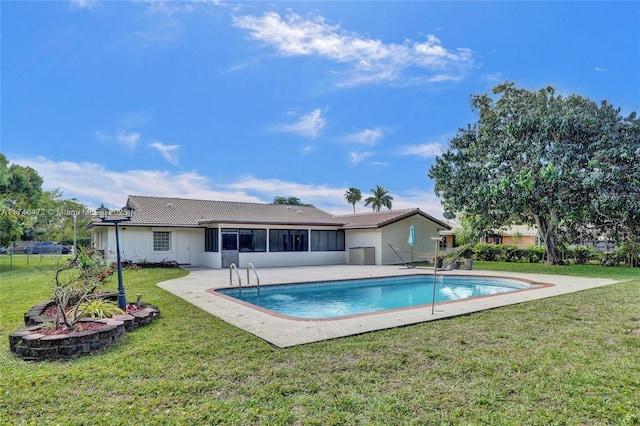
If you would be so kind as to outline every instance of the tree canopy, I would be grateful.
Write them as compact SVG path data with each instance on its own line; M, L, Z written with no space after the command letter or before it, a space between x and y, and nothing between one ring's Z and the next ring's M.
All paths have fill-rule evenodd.
M389 193L384 187L378 185L375 189L370 190L373 195L365 199L365 206L372 206L373 211L379 212L382 207L387 207L390 211L392 208L392 203L393 197Z
M626 117L604 100L600 105L579 95L560 96L551 86L537 91L524 90L508 82L495 87L492 92L496 99L489 94L474 95L471 99L472 108L478 115L477 122L462 128L450 142L450 148L437 159L429 171L429 177L435 180L435 192L440 196L447 211L464 213L478 229L488 230L516 223L536 224L546 246L548 263L560 263L558 245L567 238L577 238L587 230L619 236L622 231L638 230L638 210L640 206L640 125L635 112Z
M33 227L33 218L24 212L29 212L37 206L42 192L42 186L43 180L33 168L20 166L16 164L8 165L8 161L4 154L0 154L0 246L7 246L15 241L20 239L23 234Z
M274 196L273 204L291 205L302 206L314 206L311 204L307 204L302 202L299 198L295 197L290 197L276 196L275 198Z
M344 196L348 203L352 205L354 214L355 214L355 207L358 202L362 199L362 195L361 191L357 188L353 187L351 187L345 192Z
M76 227L79 231L78 238L87 237L88 233L82 230L83 225L87 223L90 218L83 216L88 210L75 199L64 199L60 190L42 191L43 180L35 169L15 164L9 165L7 158L0 152L0 246L7 246L18 240L52 240L61 241L65 239L70 240L73 235L73 217L72 212L77 212L80 221Z

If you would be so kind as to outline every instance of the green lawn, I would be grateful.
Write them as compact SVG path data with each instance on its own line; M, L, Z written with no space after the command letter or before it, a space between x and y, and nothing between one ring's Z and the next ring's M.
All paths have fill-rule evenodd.
M7 271L7 256L0 256L0 337L5 347L0 352L0 424L183 425L197 424L332 425L376 424L380 425L423 424L629 425L640 424L640 269L576 267L557 270L540 265L474 263L474 268L559 273L633 279L616 285L455 318L279 350L158 288L156 282L184 275L184 271L172 269L125 271L125 284L129 295L139 293L162 309L162 317L149 326L130 333L124 341L102 353L65 362L29 363L12 357L8 350L8 334L22 327L22 316L32 305L45 299L49 291L44 276L33 266L14 265L14 271Z

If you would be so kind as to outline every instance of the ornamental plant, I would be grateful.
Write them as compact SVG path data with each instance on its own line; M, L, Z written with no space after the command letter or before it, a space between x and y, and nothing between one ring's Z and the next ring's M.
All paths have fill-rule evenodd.
M67 313L67 316L72 316L79 313L81 317L106 318L110 318L116 315L125 313L124 311L118 307L117 303L100 298L96 299L88 300L79 303Z
M54 282L50 284L53 286L52 297L56 305L57 311L54 324L56 329L60 329L63 325L68 329L74 329L78 321L90 311L95 311L95 305L89 303L103 298L95 292L109 283L113 274L113 270L107 266L103 258L90 249L79 248L76 256L67 260L64 264L56 266L53 274ZM106 308L101 310L105 312Z

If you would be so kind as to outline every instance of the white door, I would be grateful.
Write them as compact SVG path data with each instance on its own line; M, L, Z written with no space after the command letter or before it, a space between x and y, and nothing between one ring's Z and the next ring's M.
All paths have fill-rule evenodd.
M191 264L191 231L177 231L176 252L176 261L180 264Z

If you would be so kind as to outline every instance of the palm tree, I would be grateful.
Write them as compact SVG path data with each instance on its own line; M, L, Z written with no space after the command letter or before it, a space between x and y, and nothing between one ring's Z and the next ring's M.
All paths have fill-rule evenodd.
M362 198L362 194L360 190L356 188L352 187L347 191L345 192L344 196L347 201L353 206L353 211L355 215L355 207L356 203L360 201Z
M391 211L393 197L389 195L388 191L385 188L378 185L375 190L371 189L373 196L369 197L365 200L365 206L372 205L373 211L379 212L382 206L386 207Z

